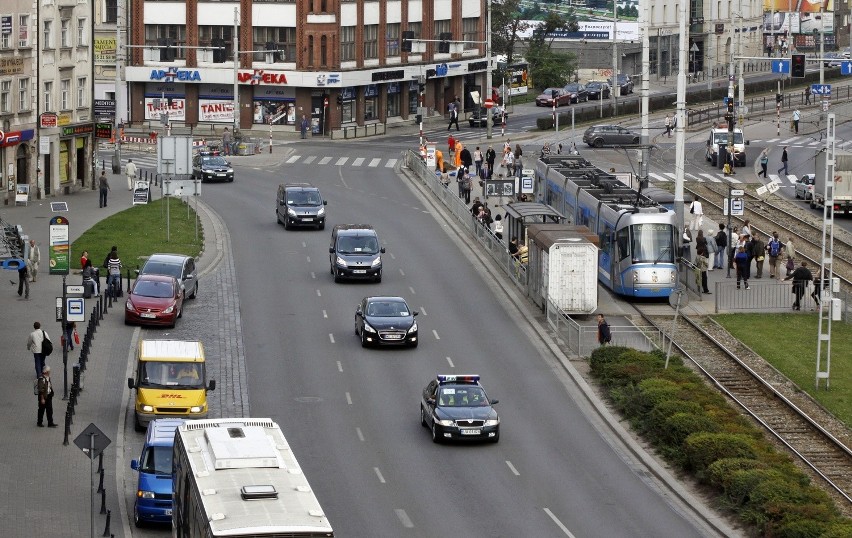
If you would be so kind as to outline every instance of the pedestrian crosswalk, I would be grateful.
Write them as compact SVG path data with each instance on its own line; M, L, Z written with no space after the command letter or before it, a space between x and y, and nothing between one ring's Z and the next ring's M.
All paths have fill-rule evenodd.
M311 164L316 162L317 165L329 165L341 167L345 166L354 167L367 167L376 168L380 167L387 168L394 168L400 159L396 158L383 158L347 157L336 157L325 156L321 157L313 155L306 156L300 155L293 155L284 161L288 164Z
M820 132L815 134L806 136L800 135L789 137L779 137L767 139L752 139L749 143L757 143L769 145L785 146L803 148L812 148L824 146L826 142L825 138L820 136ZM852 140L844 141L837 140L836 149L848 149L852 148Z
M688 182L700 182L740 184L743 182L735 177L727 176L721 173L684 173L684 180ZM798 176L793 174L785 176L774 174L768 174L768 179L772 182L780 183L783 186L792 187L798 180ZM668 172L649 172L648 176L651 181L658 182L674 182L677 174Z

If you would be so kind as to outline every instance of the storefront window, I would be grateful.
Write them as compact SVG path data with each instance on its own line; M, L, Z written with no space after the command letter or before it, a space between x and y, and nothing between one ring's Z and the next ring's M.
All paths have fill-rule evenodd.
M253 124L291 125L295 125L296 121L295 103L291 101L269 100L260 100L254 99L254 105Z
M419 104L418 100L418 96L416 91L409 91L409 98L408 109L410 114L417 114Z
M351 100L347 101L343 101L341 108L341 123L348 123L355 122L355 111L356 107L354 102L356 101Z
M400 106L400 83L396 82L392 82L387 85L387 98L386 117L393 117L401 115Z

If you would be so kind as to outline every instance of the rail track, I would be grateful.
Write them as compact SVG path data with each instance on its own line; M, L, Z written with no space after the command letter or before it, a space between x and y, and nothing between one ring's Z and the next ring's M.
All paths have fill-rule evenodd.
M809 215L803 216L797 215L780 204L767 201L746 193L745 217L732 217L732 221L742 223L744 219L749 219L753 230L767 236L774 231L779 231L780 239L785 243L789 235L793 237L797 256L808 260L814 268L820 266L822 238L822 223ZM852 290L852 240L849 233L835 226L833 261L835 275L841 279L842 285L846 290ZM727 196L727 188L722 192L717 191L717 187L706 184L688 184L685 190L707 202L704 206L704 214L722 222L723 201Z
M713 384L770 433L771 437L799 462L816 483L822 485L837 502L842 511L848 515L852 510L852 438L849 429L803 393L785 377L709 318L690 319L686 316L679 318L673 345L706 376ZM669 334L672 320L671 316L662 316L643 313L639 314L649 323Z

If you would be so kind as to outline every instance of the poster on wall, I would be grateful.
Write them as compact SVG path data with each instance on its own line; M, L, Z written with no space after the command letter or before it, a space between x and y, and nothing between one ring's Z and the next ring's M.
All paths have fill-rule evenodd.
M199 99L199 121L204 122L216 122L233 123L234 117L234 103L230 100L221 100Z
M60 141L59 166L60 183L65 184L70 181L69 172L69 141L65 140L66 141Z
M789 12L791 11L801 13L818 13L821 11L829 12L834 11L834 0L798 0L794 1L788 0L764 0L763 4L764 12Z
M170 105L168 99L156 98L151 98L145 97L145 119L150 120L159 120L162 113L167 113L170 120L176 120L181 121L185 120L185 99L181 98L171 98Z

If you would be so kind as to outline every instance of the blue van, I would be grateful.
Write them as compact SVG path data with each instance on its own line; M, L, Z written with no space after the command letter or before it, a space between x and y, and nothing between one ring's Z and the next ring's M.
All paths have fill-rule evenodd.
M173 468L172 459L175 431L186 420L170 418L153 420L149 423L140 459L131 461L131 469L139 473L134 512L134 523L139 528L147 523L171 523L173 490L172 479Z

